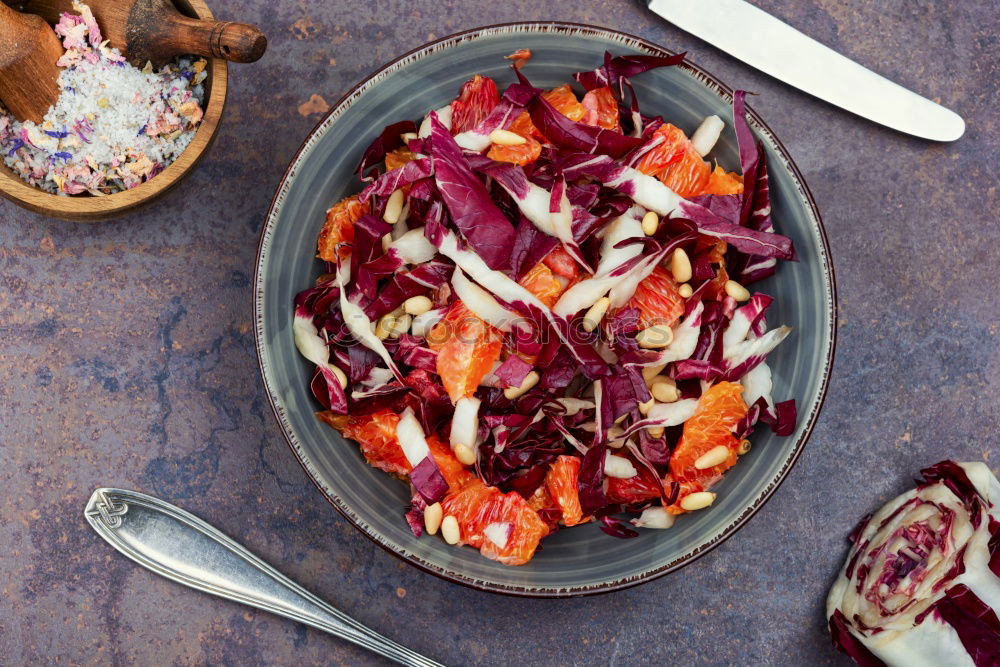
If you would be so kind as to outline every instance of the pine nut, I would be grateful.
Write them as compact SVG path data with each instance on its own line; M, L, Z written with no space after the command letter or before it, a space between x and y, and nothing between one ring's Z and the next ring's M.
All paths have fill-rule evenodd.
M737 454L743 456L751 450L751 442L746 439L742 439L737 449Z
M531 389L539 382L540 378L539 374L535 371L531 371L526 376L520 387L511 387L504 390L505 397L509 400L514 400L526 393Z
M392 237L390 233L386 233L381 239L381 245L383 252L387 252L393 241Z
M402 211L404 200L404 194L401 188L391 194L388 199L383 216L384 221L390 224L395 224L399 219Z
M655 438L659 438L663 436L665 432L665 428L661 426L653 426L646 429L649 436Z
M672 403L677 401L680 396L679 392L673 379L663 376L659 376L650 387L650 392L655 400L662 403Z
M442 522L443 509L439 501L426 507L424 511L424 523L426 532L430 535L435 535L440 527Z
M374 332L375 336L381 340L385 339L389 336L395 325L395 317L391 312L381 317L377 324Z
M454 453L459 462L466 466L470 466L476 464L476 453L472 448L464 444L458 444L454 446Z
M625 443L623 438L625 431L622 427L615 425L608 429L606 436L607 438L607 445L612 448L618 449L623 447Z
M330 368L336 377L342 389L346 389L348 384L348 379L344 371L337 366L333 365L330 365Z
M659 349L667 347L673 340L673 332L671 328L663 325L653 325L639 332L636 337L639 347L646 349Z
M639 404L638 406L640 414L646 416L655 403L655 399L651 398L647 401Z
M658 365L648 366L642 368L642 373L644 380L648 386L658 377L661 371L665 368L667 364L662 364Z
M489 136L490 142L497 145L506 146L514 146L526 143L526 139L522 136L511 131L500 129L496 129L491 132Z
M725 284L725 290L726 294L734 299L738 302L743 302L749 300L751 295L747 289L739 283L733 280L728 280Z
M689 283L684 283L679 286L678 291L679 295L683 298L686 299L690 298L693 294L693 289Z
M619 425L623 423L628 416L629 416L627 412L617 418L614 422L615 425Z
M458 543L460 539L460 529L456 517L452 515L448 515L443 518L440 526L442 535L447 544L453 545Z
M719 445L714 447L699 457L694 464L695 468L701 470L712 468L726 461L730 455L729 449L724 445Z
M400 135L400 139L405 143L407 143L412 140L417 139L418 137L417 133L413 132L408 132Z
M405 313L415 316L423 314L431 310L434 305L428 296L418 295L405 300L403 304L403 308Z
M641 226L643 233L647 236L652 236L657 231L660 221L658 215L653 211L648 211L642 219Z
M681 508L687 511L693 511L706 508L712 504L716 498L716 494L711 492L694 492L681 499L680 504Z
M590 332L596 329L607 312L610 306L610 299L607 297L602 297L590 308L584 316L582 326L585 331Z
M389 333L389 338L399 338L404 333L408 332L412 320L412 316L408 314L402 314L396 318L394 323Z
M693 274L690 260L686 252L680 248L676 248L671 259L671 271L675 280L680 283L685 283L691 280Z

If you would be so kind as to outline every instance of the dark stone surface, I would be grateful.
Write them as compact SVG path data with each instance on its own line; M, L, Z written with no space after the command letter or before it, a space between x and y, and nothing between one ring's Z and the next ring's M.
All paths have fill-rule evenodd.
M140 569L111 551L85 524L80 511L95 486L116 485L158 494L208 520L326 599L388 636L448 663L548 663L843 664L830 646L821 611L825 593L845 553L844 537L858 518L901 491L920 467L945 457L999 463L995 437L1000 430L997 253L998 70L996 6L989 2L909 0L875 5L857 0L757 0L759 5L862 63L961 112L970 127L958 144L934 145L884 130L789 89L656 19L636 2L309 2L215 1L218 16L259 23L270 36L270 51L259 64L233 67L228 111L218 141L194 177L150 210L112 224L90 225L49 221L0 202L0 650L1 663L232 664L352 664L373 660L367 653L301 626L187 590ZM784 141L806 176L826 221L838 270L841 326L835 372L823 416L800 462L775 497L737 536L683 571L638 588L597 598L551 601L509 599L459 588L409 567L370 543L323 501L287 449L262 395L251 333L251 284L258 229L284 167L319 115L301 115L298 107L316 93L330 103L377 65L430 39L487 22L545 18L589 22L624 29L677 49L730 83L762 94L752 102Z

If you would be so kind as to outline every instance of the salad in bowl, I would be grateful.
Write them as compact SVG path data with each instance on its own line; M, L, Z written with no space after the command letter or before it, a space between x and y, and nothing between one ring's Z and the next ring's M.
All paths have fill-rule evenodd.
M676 66L684 56L607 55L599 68L567 75L566 84L541 90L527 77L532 52L524 49L509 55L518 80L501 92L492 78L474 74L444 108L413 110L413 116L386 126L359 157L357 194L331 204L315 250L325 267L315 284L295 297L293 332L298 351L316 368L309 388L321 407L317 417L357 444L367 462L409 485L411 502L398 510L416 537L440 535L448 544L469 546L506 565L528 564L547 535L592 521L614 538L636 537L638 530L668 529L685 513L712 511L716 483L750 451L749 435L762 422L779 436L792 433L797 418L794 400L777 401L766 358L792 331L765 321L772 297L753 291L753 284L774 274L778 260L796 260L795 248L771 221L767 162L745 119L744 92L736 91L732 106L740 165L715 165L711 152L726 126L718 116L708 116L691 136L640 105L630 79L654 68Z

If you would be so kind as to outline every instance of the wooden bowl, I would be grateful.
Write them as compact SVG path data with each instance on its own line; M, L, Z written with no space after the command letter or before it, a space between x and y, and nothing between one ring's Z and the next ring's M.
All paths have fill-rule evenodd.
M210 59L207 70L209 74L204 83L205 91L204 116L190 144L168 167L148 181L131 189L104 196L81 195L63 196L48 193L28 184L0 160L0 194L20 206L46 216L71 220L94 222L113 218L148 204L173 188L191 172L209 148L214 140L224 108L227 90L227 62L221 58ZM177 8L185 15L206 20L214 19L213 14L203 0L175 0Z

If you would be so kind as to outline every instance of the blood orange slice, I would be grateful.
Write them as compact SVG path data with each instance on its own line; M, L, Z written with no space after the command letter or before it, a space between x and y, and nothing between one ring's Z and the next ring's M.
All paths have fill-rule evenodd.
M661 266L657 266L652 273L640 282L635 292L624 308L637 308L640 313L640 327L644 328L654 325L673 326L684 312L685 308L685 299L679 295L678 286L671 273Z
M572 526L584 522L578 490L578 479L581 460L573 456L561 455L550 466L545 479L545 487L551 497L558 506L562 513L562 523L567 526Z
M317 417L338 430L347 438L354 440L360 445L361 451L369 464L386 472L399 475L407 475L412 468L398 442L395 432L400 417L387 408L371 414L355 416L336 415L328 411L317 413Z
M548 533L548 528L528 502L516 492L503 493L494 487L486 487L479 478L472 478L456 493L450 493L442 503L445 516L454 515L460 527L460 543L477 547L484 556L508 565L519 565L527 563L533 555L541 538Z
M339 202L328 210L324 226L319 235L317 245L318 257L329 262L337 262L337 244L342 243L352 243L354 238L354 223L364 215L370 212L368 204L361 203L358 196L354 195ZM340 259L346 259L349 254L348 248L340 248Z
M740 442L731 431L747 413L747 407L741 396L744 387L737 382L720 382L707 390L700 398L696 413L684 423L682 435L670 459L669 466L672 479L692 485L689 491L707 489L722 476L724 472L737 462L736 451ZM719 445L729 449L727 458L720 464L704 469L695 468L695 463L702 456Z
M444 318L429 332L427 339L430 348L437 350L436 370L453 403L474 393L482 380L499 358L502 347L502 334L466 308L461 301L455 301Z

